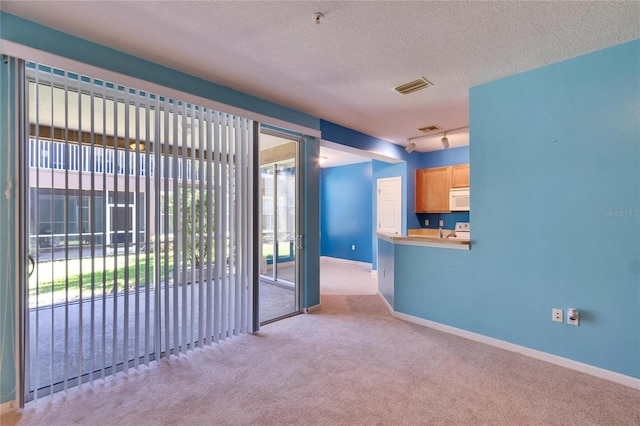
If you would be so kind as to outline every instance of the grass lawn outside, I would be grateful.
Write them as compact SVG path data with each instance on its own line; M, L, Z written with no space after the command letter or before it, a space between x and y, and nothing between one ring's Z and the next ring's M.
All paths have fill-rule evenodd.
M28 294L30 307L46 305L79 299L82 291L82 298L112 294L117 285L118 293L126 289L133 289L136 285L136 278L139 287L145 287L148 281L153 286L155 260L155 256L152 252L148 257L143 253L138 253L138 263L136 263L136 254L98 257L94 258L45 261L38 262L33 274L29 279L29 287ZM282 244L279 251L279 258L288 258L290 254L290 245ZM269 245L264 244L263 249L264 258L273 258L273 244ZM168 257L169 275L173 270L173 252L170 252ZM165 268L164 262L160 262L160 280L164 280ZM149 280L147 280L146 272L147 264L149 271ZM128 270L128 279L125 281L125 274Z
M136 264L136 254L125 255L115 256L97 257L93 259L74 259L39 262L29 280L29 288L28 295L31 307L61 302L65 300L74 300L80 298L80 288L82 288L82 297L86 298L92 295L99 296L113 293L116 286L119 291L123 291L127 282L130 289L136 285L136 277L138 277L138 286L143 287L147 285L147 281L153 281L155 257L152 253L148 258L143 254L139 254L139 263ZM173 271L173 256L169 255L169 272ZM161 279L164 279L164 262L161 262ZM149 267L149 280L147 280L146 274L147 262ZM128 280L125 281L125 274L128 270Z

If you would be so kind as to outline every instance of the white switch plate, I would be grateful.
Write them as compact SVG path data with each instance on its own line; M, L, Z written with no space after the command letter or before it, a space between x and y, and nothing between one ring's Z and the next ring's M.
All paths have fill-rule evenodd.
M439 221L439 226L442 227L444 226L444 221L442 220Z
M355 251L356 249L356 245L352 245L351 247L352 251Z
M561 309L553 308L552 311L552 319L554 322L558 322L562 323L563 321L563 310Z
M425 226L429 226L429 220L427 219L425 219Z

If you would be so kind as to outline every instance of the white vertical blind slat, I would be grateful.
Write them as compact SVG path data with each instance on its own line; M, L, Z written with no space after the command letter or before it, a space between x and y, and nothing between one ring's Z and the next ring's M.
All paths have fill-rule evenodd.
M129 90L124 87L124 123L123 127L124 133L124 192L123 196L124 200L124 214L122 231L122 235L124 240L123 245L124 273L122 294L123 292L123 310L122 308L123 322L122 359L122 367L124 372L128 373L129 347L129 336L130 326L129 322L130 294L129 290L130 288L129 252L130 246L129 242L130 238L130 193L131 195L129 173L131 165L130 153L130 109ZM119 251L119 238L114 250Z
M181 180L181 212L180 216L181 220L180 233L182 241L181 251L182 257L182 263L180 264L181 276L180 289L181 327L179 335L179 345L176 346L175 350L181 352L186 352L187 346L187 326L188 328L187 292L188 288L187 283L189 271L188 264L188 255L187 248L189 236L187 230L188 223L191 218L187 216L188 208L187 206L188 202L187 194L188 186L187 180L188 164L188 139L187 130L188 126L187 119L187 105L183 102L181 118L182 128L180 143L182 167Z
M140 267L140 254L141 244L140 235L141 215L145 205L140 205L140 182L142 170L142 161L145 159L140 150L141 137L140 132L143 125L140 118L140 96L133 96L133 102L135 121L134 132L135 130L134 161L134 181L135 185L134 196L134 225L132 228L134 239L135 261L134 286L135 290L134 297L134 338L133 361L133 367L137 369L139 367L140 347L140 328L145 317L141 318L141 299L141 283L140 276L143 271ZM149 263L145 258L145 264ZM148 179L144 175L143 179Z
M207 264L207 247L205 243L206 238L205 233L207 230L205 225L209 220L209 213L206 209L205 166L205 135L204 128L205 124L204 117L205 111L200 107L196 118L198 133L198 185L198 209L197 214L199 215L198 228L198 250L201 254L198 264L198 280L199 284L198 303L198 315L196 340L199 347L203 347L207 339L205 335L206 325L206 316L204 304L208 288L208 284L205 280L205 271L208 269Z
M84 306L83 305L83 263L79 262L79 292L78 315L78 319L77 364L77 373L79 378L82 378L83 357L84 353L83 342ZM83 153L81 149L77 149L78 155L78 165L77 176L80 189L77 196L76 206L75 206L77 218L77 226L76 230L78 237L79 256L82 258L82 251L83 247L82 242L83 235L82 231L83 217L83 211L82 207L83 203L83 175L81 166L83 162ZM78 108L77 116L78 122L78 140L82 141L83 134L82 117L82 81L80 78L80 86L77 90ZM78 381L80 387L83 381Z
M214 138L213 142L214 170L214 180L212 184L215 194L214 216L215 226L214 230L215 242L215 261L214 265L215 269L213 304L214 321L213 326L213 341L218 342L221 337L222 331L222 277L225 273L224 269L223 254L223 236L222 221L224 213L222 201L223 197L222 188L222 166L221 162L222 154L222 141L220 127L220 113L214 111L213 116L213 130Z
M95 109L94 84L88 84L90 111L90 162L91 166L90 171L89 221L91 264L91 286L90 309L90 333L89 337L90 341L89 356L89 379L91 384L93 383L95 367L95 342L96 336L95 332L96 306L96 293L95 289L96 283L96 271L95 267L96 263L95 237L96 191L95 187L96 171L96 152L95 129Z
M65 261L65 292L64 315L64 336L65 347L64 354L65 358L64 369L64 390L68 388L69 366L69 349L70 345L69 338L69 305L68 301L69 287L69 264ZM64 131L65 161L65 170L64 174L65 184L65 188L69 187L69 168L70 163L69 158L70 154L69 137L68 131L69 127L69 105L68 75L65 74L64 91L65 96L64 103L64 113L65 127ZM64 233L66 237L69 233L69 202L68 191L65 191L64 198ZM69 246L65 243L65 258L69 258ZM51 227L52 236L55 232L55 225L52 217L52 229ZM52 110L54 109L52 97ZM52 129L53 130L53 119L52 121ZM54 132L52 131L52 139ZM53 198L53 194L50 196Z
M212 138L211 109L206 109L206 118L202 124L206 129L206 156L207 160L206 171L206 195L207 205L206 209L207 213L206 246L206 309L206 341L209 346L212 342L213 330L213 269L214 262L212 258L213 226L214 220L213 199L212 189L213 183L213 174L214 166L213 159Z
M107 313L107 300L106 296L107 279L105 271L107 266L106 256L108 235L102 235L102 292L101 315L101 355L100 378L106 377L107 355L106 349L107 345L107 323L106 319ZM106 86L103 82L102 87L102 146L103 158L105 162L108 154L107 145L107 135L105 131L107 123L107 105ZM104 192L103 197L102 210L101 214L103 227L106 226L107 220L109 192L107 189L107 170L106 165L102 173L102 187Z

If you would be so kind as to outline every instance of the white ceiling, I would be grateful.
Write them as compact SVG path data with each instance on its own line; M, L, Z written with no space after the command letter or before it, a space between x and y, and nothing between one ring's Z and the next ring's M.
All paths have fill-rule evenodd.
M470 87L597 50L640 37L640 2L540 2L320 1L79 1L2 1L0 5L3 11L46 25L307 113L311 115L405 146L408 138L420 136L419 128L436 123L445 130L468 126L468 91ZM426 77L434 86L405 96L396 93L392 88L420 77ZM418 151L425 152L440 149L441 133L414 140ZM468 130L448 135L452 147L469 144ZM316 11L325 15L318 26L313 17Z

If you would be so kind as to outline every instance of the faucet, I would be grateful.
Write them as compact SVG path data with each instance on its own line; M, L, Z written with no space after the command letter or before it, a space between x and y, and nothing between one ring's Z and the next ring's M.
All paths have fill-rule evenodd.
M448 238L455 237L457 236L455 230L451 232L444 238Z

